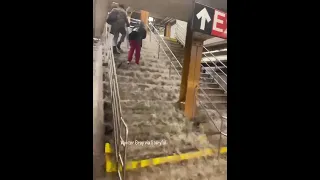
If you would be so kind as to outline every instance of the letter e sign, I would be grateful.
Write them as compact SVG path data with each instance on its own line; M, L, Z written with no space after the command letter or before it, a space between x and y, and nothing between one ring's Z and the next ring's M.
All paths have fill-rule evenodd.
M211 35L225 39L227 39L227 13L220 11L215 9L214 12L213 19L213 23Z

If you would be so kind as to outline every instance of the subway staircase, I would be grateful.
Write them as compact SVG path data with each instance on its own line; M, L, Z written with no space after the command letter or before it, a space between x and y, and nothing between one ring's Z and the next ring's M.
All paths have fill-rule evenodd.
M199 108L196 114L196 123L185 118L177 103L179 96L179 92L181 80L180 76L171 69L170 61L164 52L160 52L158 57L158 44L148 36L143 42L143 46L141 51L140 66L136 65L133 58L132 64L127 65L127 49L124 42L122 48L125 52L115 56L114 58L117 65L117 75L123 118L127 122L129 132L128 141L137 142L157 141L163 143L160 145L135 145L135 143L127 146L127 162L146 160L153 158L162 157L189 152L198 151L205 148L217 149L219 138L217 134L218 132L208 121L203 109ZM176 163L165 163L157 166L153 165L145 167L141 167L142 161L138 168L126 171L126 179L132 180L147 179L161 180L166 179L174 180L205 179L226 179L226 163L225 156L220 157L218 164L215 156L202 157ZM226 111L226 97L218 86L205 78L200 80L207 94L212 94L212 98L222 111ZM110 88L105 75L104 76L104 103L105 123L112 127L111 119L113 118L111 109ZM176 55L182 62L183 58L183 48L176 42L166 40ZM114 141L111 134L106 134L105 142L114 146ZM222 143L222 147L226 146L226 137ZM215 117L215 112L212 108L212 117ZM210 106L210 102L206 102L206 106ZM104 72L107 73L107 67ZM201 92L199 96L201 99Z
M198 104L197 111L195 115L195 121L200 122L206 127L210 127L209 122L208 116L205 115L205 111L209 111L209 117L218 117L217 110L222 116L227 117L227 93L217 84L213 78L212 74L208 74L213 70L210 69L205 72L201 72L200 77L200 87L204 91L198 90L198 98L203 104L204 108L200 106L199 101ZM184 54L184 48L177 40L170 38L164 37L165 42L181 64L183 64ZM227 134L227 122L225 118L224 120L222 131ZM178 70L181 75L182 73L182 68L180 68L176 61L173 61L174 65ZM220 122L218 118L215 118L215 124L220 128ZM170 58L174 58L172 54L169 51L167 47L165 50L170 57ZM203 68L210 63L202 63ZM208 135L216 133L215 131L211 131ZM221 73L217 70L215 71L222 77ZM173 72L175 70L171 67ZM163 42L162 45L165 46Z

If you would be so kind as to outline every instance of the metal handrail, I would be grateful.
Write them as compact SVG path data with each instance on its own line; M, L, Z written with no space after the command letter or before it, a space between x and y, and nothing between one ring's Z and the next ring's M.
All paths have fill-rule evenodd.
M225 80L210 66L209 65L207 62L203 62L208 65L208 67L213 71L211 72L215 72L213 73L218 76L225 85L227 85L227 81L226 83ZM222 84L219 84L221 83L217 80L216 79L211 73L208 73L222 89L226 92L227 92L227 91ZM181 32L183 30L179 30L182 29L182 28L178 23L177 26L176 33L174 34L178 37L180 36L178 35L182 36L181 33L179 34L178 32L179 31ZM213 63L216 67L217 68L219 67L213 62ZM220 68L218 69L226 75ZM201 63L201 67L205 67L202 65ZM210 57L209 60L211 61ZM206 56L205 53L204 55ZM177 32L177 29L178 29L178 30Z
M214 69L210 66L209 65L207 62L203 62L208 65L208 67L213 71L211 72L215 72L213 73L218 76L221 81L226 85L227 85L227 81L226 83L225 81ZM215 81L226 93L227 91L222 84L219 84L221 83L217 80L216 79L211 73L208 73ZM226 75L217 65L213 62L212 61L209 57L208 59L215 65L215 67L219 69L222 73ZM178 29L180 28L180 25L177 24ZM178 31L177 32L176 30L176 35L180 35L181 34L177 34ZM201 67L205 67L202 65L201 63ZM205 54L204 55L207 57Z
M102 37L103 50L104 62L108 64L108 74L110 89L112 109L113 116L114 134L115 145L116 161L117 174L120 180L125 180L126 176L126 159L127 147L126 143L128 139L128 127L122 116L122 110L120 102L120 98L119 89L117 78L116 67L114 59L113 49L112 42L113 36L110 32L110 25L106 24L104 30Z
M183 37L185 33L184 34L185 30L185 29L182 28L184 27L180 27L182 26L178 24L180 23L176 23L176 29L175 33L177 37L178 35L179 39L180 39L179 35ZM214 59L221 63L226 69L228 67L221 61L212 54L214 53L211 53L204 45L203 48L208 52L206 53L210 53ZM185 40L182 40L181 42L184 46L185 44ZM180 34L177 33L179 30ZM202 53L205 55L205 52Z
M207 62L203 62L208 65L208 66L221 80L226 84L227 84L221 76L210 66L209 65ZM226 92L228 91L218 82L220 81L217 81L211 73L207 73L216 81L217 85L218 83L220 87ZM202 65L201 63L201 67L205 67Z
M186 32L182 30L184 29L178 24L180 23L176 23L176 29L175 33L176 37L178 37L179 38L181 43L182 43L183 46L185 46L185 41L184 37L187 35L182 32ZM176 32L178 32L179 30L180 34Z
M183 36L183 29L177 22L176 27L175 35L178 37L179 40L182 35ZM210 69L214 72L214 74L218 76L221 81L226 85L227 85L227 82L206 62L203 63L207 64ZM211 60L211 58L207 56L207 55L203 53L203 55L211 61L215 66L215 68L219 69L227 78L227 74L218 67L215 62ZM209 74L222 89L226 92L228 92L227 91L221 83L217 80L216 79L210 72ZM223 66L227 68L227 66L226 66L210 52L209 52L207 48L203 46L203 48L207 50L212 56L213 57L222 64L223 64ZM182 44L185 45L185 41L181 41ZM205 67L202 65L201 63L201 67ZM178 33L179 32L181 33Z
M151 24L150 24L155 30L157 33L158 35L159 33L160 38L165 45L173 56L180 66L181 67L182 67L181 63L179 61L169 47L162 37L160 35L159 31ZM150 27L149 28L150 30Z
M165 45L169 50L169 51L177 62L178 62L180 67L182 68L182 66L167 44L164 40L160 35L158 30L154 27L153 27L157 33L157 34L163 42ZM202 103L200 99L198 99L199 103L205 110L212 123L213 123L215 127L219 132L220 134L223 133L220 128L218 128L213 119L209 115L207 110L203 104L202 106ZM181 76L178 70L177 70L172 62L171 58L169 58L169 57L161 45L160 46L161 48L167 57L170 61L180 78ZM215 104L210 101L210 102L216 110L216 111L220 117L221 121L223 119L222 115L220 113L215 105ZM156 35L152 32L150 27L147 24L147 26L150 30L151 33L158 43L161 42L156 38L155 37ZM201 87L197 88L202 91L206 98L210 99L209 97Z
M215 61L216 60L222 64L226 69L227 67L227 66L217 58L212 54L214 53L211 53L204 45L203 47L207 52L211 54L214 59L215 57ZM206 54L204 53L203 53L204 55Z
M185 37L186 33L185 34L186 30L178 23L176 23L176 31L175 30L176 37L177 35L183 45L184 47L185 45L185 40L182 40L181 37ZM204 45L203 48L208 52L206 53L210 53L211 54L213 58L219 62L226 68L227 68L227 66L217 58L216 58L214 54L213 56L213 52L212 54ZM178 33L177 33L179 30L180 34ZM205 52L202 53L205 54Z
M171 59L165 51L163 47L160 45L160 41L156 38L156 35L152 32L150 27L147 25L146 25L149 30L150 30L151 34L153 34L153 35L152 37L156 40L159 45L159 46L162 50L166 56L170 61L170 62L179 76L180 77L182 76L180 75L178 70L176 68ZM176 60L177 61L179 62L175 56L174 56ZM178 64L182 67L180 63ZM156 31L158 33L159 35L158 31ZM157 30L156 28L154 29ZM160 38L163 40L161 37ZM171 49L170 51L172 52ZM170 68L171 70L171 65ZM170 77L170 72L169 75Z
M223 72L225 71L223 71L216 65L217 64L212 61L211 60L207 55L206 54L202 54L207 58L210 59L210 60L214 65L217 69L218 69L226 76L228 75Z
M180 23L176 23L176 29L175 33L177 37L178 36L181 41L182 44L185 45L185 40L181 40L181 37L180 39L179 35L183 37L185 36L185 29L182 29L184 28L180 25L178 24ZM215 60L219 62L226 68L228 67L221 61L212 54L214 53L211 53L204 45L203 48L208 52L206 53L210 53ZM180 34L177 33L179 30ZM202 53L205 55L205 52Z

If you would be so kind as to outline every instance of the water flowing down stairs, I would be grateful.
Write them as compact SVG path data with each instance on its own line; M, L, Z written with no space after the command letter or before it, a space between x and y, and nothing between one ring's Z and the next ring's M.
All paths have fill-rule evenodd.
M197 119L201 119L202 123L195 126L193 122L185 118L182 111L178 107L177 101L178 101L181 78L172 69L170 73L170 61L166 57L165 53L160 52L158 57L158 44L147 37L143 42L141 53L140 65L134 64L134 57L131 65L127 63L127 48L123 42L122 48L125 52L115 56L115 61L118 67L117 74L123 117L128 126L129 132L128 141L137 142L163 142L162 144L154 145L127 145L127 162L144 160L152 158L162 157L189 152L197 151L208 148L217 150L219 138L217 134L218 130L208 123L207 117L203 109L199 108L197 112ZM226 160L222 159L217 163L215 154L211 156L193 159L172 164L166 163L156 166L152 165L145 168L138 168L127 172L126 179L134 180L145 179L163 180L164 179L179 179L183 180L192 179L226 179ZM205 90L216 94L211 96L217 104L221 104L221 109L227 108L223 105L226 98L216 84L201 80L205 87L209 87ZM104 77L105 120L111 127L110 120L112 117L109 81ZM176 46L177 55L183 60L183 47L174 44L171 46ZM113 147L113 139L110 134L106 136L106 143L110 143ZM214 119L216 112L212 108L211 115ZM226 140L224 138L222 147L226 146ZM205 102L208 107L211 103ZM108 68L104 68L106 74Z

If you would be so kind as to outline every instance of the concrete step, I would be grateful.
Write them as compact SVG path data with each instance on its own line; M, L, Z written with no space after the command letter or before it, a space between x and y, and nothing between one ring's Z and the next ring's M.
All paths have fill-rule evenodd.
M183 54L179 55L178 54L174 52L175 57L176 57L179 62L183 62L184 58L184 55ZM169 52L167 54L170 59L175 59L173 55ZM163 57L165 57L164 54ZM162 57L161 55L160 57Z
M156 111L167 112L168 109L171 109L177 111L179 111L175 109L179 107L178 106L174 101L166 101L158 100L154 101L144 100L139 100L135 101L131 100L122 100L121 104L123 109L124 110L136 113L145 114L149 114L151 111L154 112ZM173 114L179 116L179 118L183 118L183 115L178 113L179 114Z
M169 69L169 62L159 62L151 61L143 59L140 59L138 68L139 67L143 69L145 68L160 69ZM121 59L121 61L118 61L117 64L118 64L117 69L138 69L134 67L138 65L135 64L135 59L132 60L131 63L127 64L127 59ZM121 62L121 66L120 64Z
M213 65L211 65L211 68L207 68L207 72L212 74L215 75L217 75L213 72L215 72L220 75L224 75L225 77L225 73L227 76L227 68L223 66L217 66L217 67Z
M199 88L199 94L202 93L203 93L203 91L207 94L226 94L224 90L220 88L202 88L202 86L200 90Z
M208 73L201 73L203 72L200 73L201 77L207 78L210 78L212 76Z
M219 111L219 112L222 111L226 111L227 109L227 102L223 101L201 101L201 102L204 106L206 108L211 109L215 109ZM198 103L199 105L199 102Z
M219 144L220 134L219 132L212 132L214 133L209 132L207 133L206 134L207 138L209 142L210 143L216 146L220 145ZM222 135L221 138L221 142L220 142L222 147L226 147L227 145L227 137ZM227 126L225 126L227 125L223 126L222 130L223 130L222 132L226 134L227 134ZM208 125L204 124L202 125L205 127L209 127L209 123ZM220 126L219 127L220 129Z
M129 141L142 141L161 140L165 139L170 135L178 135L182 133L186 133L191 132L196 133L205 134L210 141L208 141L212 144L217 144L217 143L212 136L219 134L218 128L220 130L221 122L220 124L221 119L217 116L213 115L207 115L204 110L197 112L195 119L191 120L185 119L182 112L174 107L172 108L165 106L153 108L149 107L141 106L139 107L123 108L123 117L126 122L128 126L129 132ZM113 118L110 103L105 103L105 116L109 117L109 121ZM227 123L228 122L224 121L223 130L227 134ZM196 126L195 125L196 122L201 123ZM226 140L222 143L226 144ZM209 116L212 118L210 120Z
M217 130L221 128L221 122L223 122L222 129L223 132L227 133L227 119L225 119L220 116L221 114L223 117L224 113L226 116L226 111L219 111L211 109L203 109L196 114L196 118L202 118L201 124L199 125L203 126L204 130L200 132L204 133L204 131L207 135L211 135L216 133L219 131ZM212 111L215 111L213 115ZM220 113L220 115L219 114L217 113Z
M209 101L207 100L214 101L223 102L227 102L227 94L206 94L206 95L202 93L199 93L198 95L198 99L202 101Z
M183 56L184 54L184 49L179 47L171 46L169 46L170 50L177 56L180 56L178 55ZM164 50L167 52L171 53L167 47L165 46L164 45Z
M130 141L136 141L156 140L167 143L160 146L141 145L128 145L127 154L127 160L142 159L153 157L163 156L175 153L178 153L192 149L212 148L216 147L216 134L203 140L204 134L212 134L216 133L211 124L203 124L204 130L194 129L191 121L185 119L182 112L176 108L176 103L179 93L181 77L172 72L169 78L169 68L167 66L170 61L163 52L159 52L159 60L157 57L157 45L144 39L141 55L141 62L140 66L130 65L123 64L117 68L117 74L122 111L122 115L128 126ZM109 84L107 81L104 85L106 105L105 108L106 117L109 121L113 118L111 109ZM170 47L173 47L174 52L179 60L183 60L183 48L179 48L170 43ZM115 57L116 64L127 61L127 51ZM172 59L172 55L168 54L169 58ZM137 177L133 179L141 179Z
M164 54L166 53L159 53L159 59L158 57L158 53L156 52L157 53L153 53L145 54L141 57L144 58L151 58L158 59L160 61L167 61L168 59L166 55ZM171 59L169 55L167 56Z
M184 55L184 49L179 47L171 46L169 45L168 47L163 44L161 45L160 48L160 52L164 53L163 52L163 51L164 50L167 54L169 53L171 54L171 52L169 50L170 49L176 56L183 55ZM158 53L158 49L154 50L153 48L152 51ZM161 48L161 46L162 46L162 48ZM149 49L148 51L150 51ZM168 48L169 47L169 49ZM162 49L163 48L163 49L163 50Z
M117 69L117 75L124 76L135 77L137 78L142 77L147 78L154 77L158 77L157 79L161 80L162 79L170 78L172 80L181 80L181 77L179 75L172 73L171 74L169 78L169 70L166 72L155 72L145 71L141 72L141 69L139 72L139 68L135 69L125 70L121 69ZM142 80L141 82L143 82ZM156 79L155 80L156 82Z
M153 138L161 139L164 135L165 132L170 132L170 134L175 134L179 132L184 132L192 126L190 123L198 122L199 123L207 123L211 121L210 120L209 115L213 120L218 121L221 119L216 110L208 109L204 110L202 107L198 107L195 114L196 118L192 121L186 120L182 111L178 107L175 101L168 102L162 101L132 101L121 101L122 110L124 118L131 130L129 133L131 137L141 140L149 140ZM216 128L215 129L212 123L205 131L201 131L201 133L210 134L211 132L211 135L218 132ZM105 111L109 111L111 113L111 102L105 102Z
M159 62L163 62L164 61L163 58L166 58L165 53L162 52L162 50L159 54L160 59L159 57L158 59L158 52L156 51L141 51L140 58L140 60L149 59L153 59ZM128 53L126 52L127 53L122 53L118 55L115 55L115 59L116 61L121 60L122 60L126 61L128 58ZM133 55L133 60L135 57L135 55Z
M213 81L215 79L211 76L207 76L209 77L200 77L200 80L204 80Z
M203 158L186 161L180 163L172 164L164 164L159 166L153 167L143 168L138 170L132 171L127 171L127 180L145 180L149 179L156 180L211 180L223 180L227 179L227 161L223 159L219 159L219 163L213 158Z
M194 125L193 130L193 132L198 132L205 135L209 143L213 145L218 146L219 142L219 138L220 133L219 129L221 129L221 122L222 122L219 118L219 120L214 120L212 121L209 117L205 117L205 121L207 122L203 122L197 125L198 126ZM223 120L222 131L223 132L226 134L227 134L227 122ZM227 139L224 135L221 142L223 147L227 145Z
M227 134L227 120L223 118L219 115L226 116L227 116L227 111L225 110L221 110L218 112L217 110L213 109L203 109L202 107L198 107L195 117L193 121L196 123L199 123L199 127L200 131L199 132L207 135L207 137L209 137L213 135L219 134L219 130L221 127L221 122L223 122L222 131ZM218 143L215 141L210 141L210 143L214 144ZM224 141L225 145L226 143L226 138Z
M158 52L156 51L141 51L140 56L141 60L142 59L146 57L148 57L157 58ZM122 59L127 59L128 57L128 52L124 52L126 53L123 53L115 55L115 60ZM135 54L133 54L133 58L135 58ZM164 56L164 53L163 54Z
M206 108L205 109L201 106L198 106L196 112L196 117L203 118L209 116L213 118L211 119L218 119L216 118L220 119L220 117L219 113L223 116L227 116L227 111L219 111L218 113L218 111L214 109L210 109ZM199 121L202 122L209 122L207 121Z
M120 67L116 69L117 73L128 72L126 71L130 72L133 71L143 73L147 73L145 74L152 73L161 73L163 77L163 75L168 75L169 71L169 68L160 68L148 66L143 66L137 65L133 63L134 64L127 65L125 62L124 64L120 66Z
M200 76L200 81L198 81L202 84L207 83L216 83L216 80L214 78L210 77L206 77Z
M175 58L171 58L171 61L177 64L177 65L180 64L181 64L182 68L183 66L183 58L178 59L176 60ZM177 60L178 60L178 61L177 62ZM178 64L178 62L179 62L179 63Z
M173 55L169 53L168 52L166 56L163 52L163 54L159 54L159 59L165 60L163 61L167 61L171 60L169 61L174 61L175 59ZM175 55L177 59L179 62L183 62L184 58L184 56L179 56ZM157 58L158 60L158 55L156 54L155 58Z
M219 84L218 84L215 82L209 82L201 81L200 83L200 87L204 89L209 88L219 88Z
M156 100L173 101L178 100L179 90L180 88L177 86L161 86L149 84L126 83L125 83L118 83L119 89L120 99L127 100ZM104 92L107 94L111 93L110 92L109 83L104 83Z
M160 146L140 145L128 145L127 154L128 154L127 158L131 160L138 159L142 159L166 155L176 153L180 151L193 149L194 150L206 147L214 147L207 139L203 140L203 134L196 132L192 132L192 122L184 117L182 111L178 109L175 103L169 103L161 101L153 102L144 101L144 102L133 103L132 102L121 102L122 107L123 117L127 124L129 133L128 140L133 142L137 141L141 142L152 141L161 141L167 143ZM107 102L106 101L105 110L110 111L111 107L111 103Z
M165 40L165 43L171 48L172 47L182 49L184 49L182 45L181 45L177 42L169 41L171 40L167 41L169 40ZM161 40L162 44L165 44L162 42Z
M183 58L185 50L182 48L173 47L169 46L170 50L172 51L175 56L182 56ZM167 54L168 51L171 55L171 53L167 47L164 48L164 49Z
M162 77L158 74L156 74L152 75L147 78L145 78L142 74L136 73L132 76L125 76L119 75L117 76L118 80L118 83L137 83L144 84L142 83L154 85L169 86L180 86L181 82L181 80L174 80L170 79L167 77Z
M121 105L123 112L128 112L138 114L147 114L152 113L155 111L167 111L167 109L174 109L179 108L179 107L175 101L171 101L155 100L154 101L148 100L120 100ZM111 108L110 99L108 99L104 101L107 109L106 110L109 108ZM179 118L183 118L183 115L178 114L179 116Z
M172 135L168 133L165 133L166 137L163 139L157 139L153 141L159 141L164 143L158 146L154 145L139 145L131 144L133 145L128 145L127 150L127 159L131 160L135 160L151 158L164 156L171 155L175 153L177 154L181 152L182 151L188 151L206 148L213 148L217 147L212 144L211 145L207 139L206 139L204 134L202 134L190 132L191 133L184 133L176 134ZM136 140L139 142L146 142L144 141L140 141Z
M158 55L158 51L158 47L151 48L147 47L149 48L142 48L140 54L142 55L140 56L149 55ZM130 50L126 48L122 48L123 52L119 54L115 54L114 58L115 57L116 60L119 57L123 56L127 56L129 51ZM159 52L162 56L163 55L165 54L161 48L160 47L160 52ZM164 49L166 50L166 46Z
M136 121L128 126L129 132L129 140L133 140L131 141L137 140L141 141L154 140L159 140L167 138L167 134L174 135L175 135L188 132L188 127L185 122L181 121L179 121L173 118L168 120L169 119L163 120L168 116L159 114L160 117L155 117L158 115L155 113L151 115L143 114L130 114L126 113L122 116L126 119L127 122L132 121ZM139 118L144 118L144 122L137 122L136 119L141 119Z
M183 67L181 67L176 61L172 63L174 64L172 65L171 66L171 70L174 70L175 67L179 72L179 74L182 74L182 71Z

